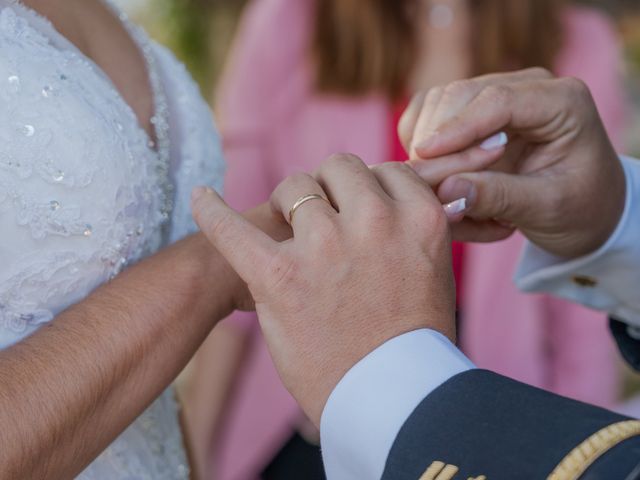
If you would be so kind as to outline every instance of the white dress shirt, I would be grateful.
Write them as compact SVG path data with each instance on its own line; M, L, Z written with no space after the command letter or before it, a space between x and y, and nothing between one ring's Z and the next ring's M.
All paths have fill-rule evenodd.
M546 292L609 314L635 327L640 327L640 161L623 157L621 159L626 175L626 200L625 209L617 228L608 241L597 251L587 256L567 262L544 251L529 243L525 247L521 261L516 271L515 282L520 289L527 292Z
M371 353L350 369L331 394L324 409L321 421L321 442L326 473L329 480L359 480L378 479L382 476L388 455L400 430L413 411L430 393L455 375L474 368L473 364L447 339L435 331L424 329L408 333L390 340ZM528 243L516 272L515 280L518 286L525 291L550 293L598 310L602 310L630 324L630 334L640 337L640 161L622 157L627 186L625 210L616 230L604 246L593 254L567 262Z

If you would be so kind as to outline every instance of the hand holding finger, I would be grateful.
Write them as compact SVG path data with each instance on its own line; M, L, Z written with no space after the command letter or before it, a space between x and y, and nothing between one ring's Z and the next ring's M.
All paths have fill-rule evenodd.
M203 187L199 187L193 190L192 199L192 207L194 219L202 231L217 250L222 254L232 267L246 283L259 285L269 280L266 276L270 263L278 253L279 245L267 235L229 207L213 189Z

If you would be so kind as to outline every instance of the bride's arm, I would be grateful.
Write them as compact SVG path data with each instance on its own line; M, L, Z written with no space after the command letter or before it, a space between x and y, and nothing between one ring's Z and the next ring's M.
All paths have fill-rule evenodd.
M225 261L210 246L201 234L190 237L127 270L110 283L99 288L85 300L62 313L53 321L22 342L0 353L0 478L66 479L77 475L164 390L184 366L218 320L229 314L243 295L244 287ZM262 212L249 213L250 218L266 219L272 215L262 206ZM270 233L276 236L283 234L274 220Z

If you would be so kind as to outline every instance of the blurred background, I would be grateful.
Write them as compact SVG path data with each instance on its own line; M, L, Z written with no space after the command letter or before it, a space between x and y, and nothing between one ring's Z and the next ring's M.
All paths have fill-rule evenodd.
M228 203L241 210L263 201L282 178L296 170L311 170L322 158L336 151L351 151L371 163L407 158L395 134L395 125L412 92L445 82L492 71L542 65L560 75L579 76L589 85L611 138L619 151L640 156L640 2L634 0L197 0L117 0L158 41L168 46L187 66L215 111L229 166L225 187ZM454 267L457 279L461 348L478 365L554 392L640 416L640 382L622 363L608 334L604 316L552 298L519 294L510 282L524 239L516 234L508 240L493 246L454 245ZM235 314L215 329L179 383L195 471L205 480L323 479L317 434L281 385L252 314Z
M213 94L224 65L242 11L248 0L115 0L118 4L130 13L139 22L159 41L169 46L187 66L200 85L204 96L213 102ZM640 3L636 0L579 0L574 3L593 6L606 12L614 19L619 29L624 46L625 57L629 84L636 111L640 111L640 82L636 81L640 72ZM631 147L630 152L640 153L640 135L629 135L626 136ZM639 131L635 127L640 126L640 116L634 116L629 126L629 130Z

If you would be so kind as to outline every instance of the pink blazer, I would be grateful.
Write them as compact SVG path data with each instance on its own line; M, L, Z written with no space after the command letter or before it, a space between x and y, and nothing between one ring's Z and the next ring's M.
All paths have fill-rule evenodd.
M336 152L353 152L372 164L390 159L391 107L383 97L372 96L358 100L315 94L307 56L313 0L253 0L244 15L220 91L217 106L229 167L226 185L226 199L235 208L244 209L266 200L278 182L291 173L312 170L327 156ZM465 287L461 305L464 311L463 348L478 365L551 390L598 404L611 404L616 398L616 369L614 353L603 315L548 297L523 295L512 286L511 277L523 240L515 236L499 245L469 247L465 260ZM253 314L236 313L227 322L251 335L252 345L228 413L226 427L216 452L217 480L252 480L291 434L302 414L282 386L267 351ZM557 65L558 74L578 76L590 84L611 134L616 138L622 127L623 98L619 72L619 44L611 26L603 16L589 9L571 9L566 16L566 43Z
M466 248L462 306L463 310L463 327L461 333L461 347L477 365L563 395L603 406L612 406L617 396L618 378L615 360L617 353L602 314L549 296L523 294L516 289L507 272L513 272L525 240L519 233L505 241L489 245L471 244ZM619 149L624 126L624 88L621 78L620 45L612 27L604 17L596 11L585 9L572 9L565 17L566 38L564 48L557 60L556 72L561 75L581 78L589 85L611 137Z

